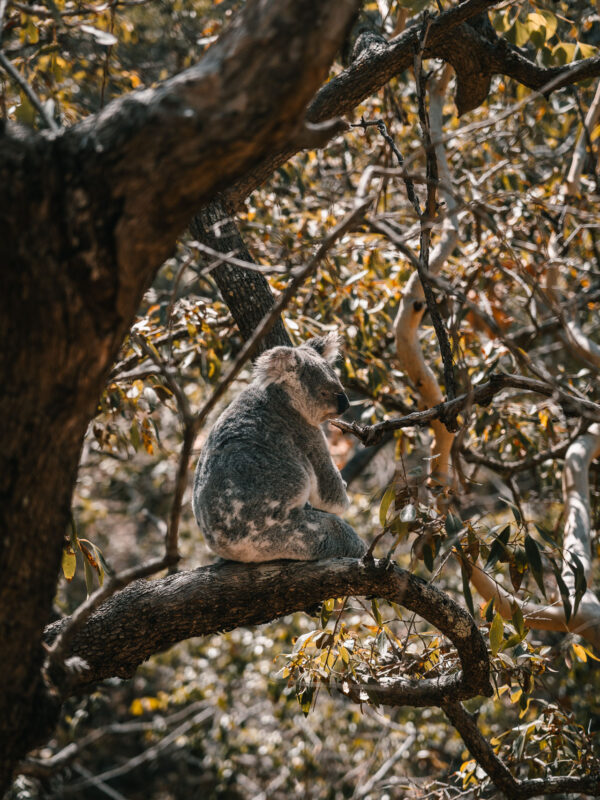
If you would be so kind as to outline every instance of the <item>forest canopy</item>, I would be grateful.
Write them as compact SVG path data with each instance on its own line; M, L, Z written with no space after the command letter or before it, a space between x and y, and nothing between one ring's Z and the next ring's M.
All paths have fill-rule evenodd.
M599 179L600 111L600 6L583 0L414 0L264 0L112 0L97 2L0 0L0 294L2 451L0 455L0 792L15 800L64 797L367 798L600 796L600 627L598 518L600 434L598 306L600 299ZM252 360L267 347L299 344L334 330L343 338L343 354L336 368L352 404L343 418L325 426L330 451L347 484L352 505L344 516L370 549L364 559L246 564L215 563L190 507L193 469L217 415L252 379Z

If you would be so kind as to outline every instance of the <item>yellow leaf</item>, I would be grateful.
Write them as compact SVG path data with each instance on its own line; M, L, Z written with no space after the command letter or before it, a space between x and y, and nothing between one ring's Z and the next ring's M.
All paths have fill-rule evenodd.
M71 581L74 576L76 569L76 556L72 549L68 547L68 549L63 550L62 561L62 568L64 576L67 581Z
M600 658L599 658L592 653L589 649L582 646L581 647L587 655L590 658L596 661L600 662Z
M597 54L597 49L595 46L583 43L584 42L578 42L578 48L582 58L591 58Z
M497 611L492 622L489 635L490 641L490 648L493 655L497 655L498 651L503 640L504 630L504 625L503 620L500 614Z
M144 710L141 700L137 698L132 701L130 708L130 712L135 716L138 716L142 714Z
M587 658L586 650L582 646L578 644L572 644L572 649L577 658L581 661L586 662Z

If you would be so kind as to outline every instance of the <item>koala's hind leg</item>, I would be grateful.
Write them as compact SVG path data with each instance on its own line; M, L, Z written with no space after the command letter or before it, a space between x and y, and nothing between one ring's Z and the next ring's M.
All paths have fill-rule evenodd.
M362 557L366 551L366 547L351 526L335 515L306 506L299 509L293 509L284 523L265 530L261 535L259 547L264 561L277 559L316 560L331 557Z

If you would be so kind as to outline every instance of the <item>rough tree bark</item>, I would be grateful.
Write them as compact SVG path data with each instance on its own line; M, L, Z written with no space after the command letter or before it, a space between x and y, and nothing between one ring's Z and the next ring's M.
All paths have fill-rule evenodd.
M332 559L319 562L270 562L259 564L221 564L181 573L151 582L137 581L104 603L75 636L68 655L82 658L87 666L72 674L66 691L74 692L108 677L131 677L139 665L154 653L166 649L182 639L227 630L244 625L260 624L290 613L310 607L323 598L342 596L375 594L401 604L429 621L453 642L460 656L462 671L452 676L392 685L397 695L401 688L410 690L411 704L428 705L438 703L443 695L457 699L491 694L487 647L472 617L440 590L408 572L383 562L362 562L352 559ZM46 629L45 640L49 645L68 622L66 618L53 624ZM391 684L378 694L379 701L392 689ZM421 695L421 704L413 701L417 689Z

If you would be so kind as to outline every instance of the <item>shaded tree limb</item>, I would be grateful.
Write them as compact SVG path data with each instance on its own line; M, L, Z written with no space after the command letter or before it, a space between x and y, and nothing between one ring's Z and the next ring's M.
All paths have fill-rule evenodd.
M243 338L248 339L252 334L258 322L273 306L275 299L265 275L231 264L223 263L211 272L221 292L224 301L230 310ZM238 229L233 217L233 209L224 197L217 197L202 209L193 219L190 225L191 234L215 250L224 253L234 251L239 258L249 262L253 260ZM292 343L280 317L262 341L260 350L280 345L291 346Z
M379 596L401 604L431 623L453 642L461 659L462 672L452 679L461 696L490 695L489 662L486 645L472 617L445 594L408 572L385 562L332 559L319 562L270 562L254 564L223 563L173 575L154 581L137 581L113 596L97 609L71 641L69 655L83 659L87 666L73 673L66 693L78 692L107 677L130 677L144 660L184 639L229 630L240 626L262 624L287 614L307 608L324 599L350 594ZM436 703L439 696L438 680L422 680L413 692L421 701L429 692ZM68 623L67 619L50 624L43 636L49 646Z

